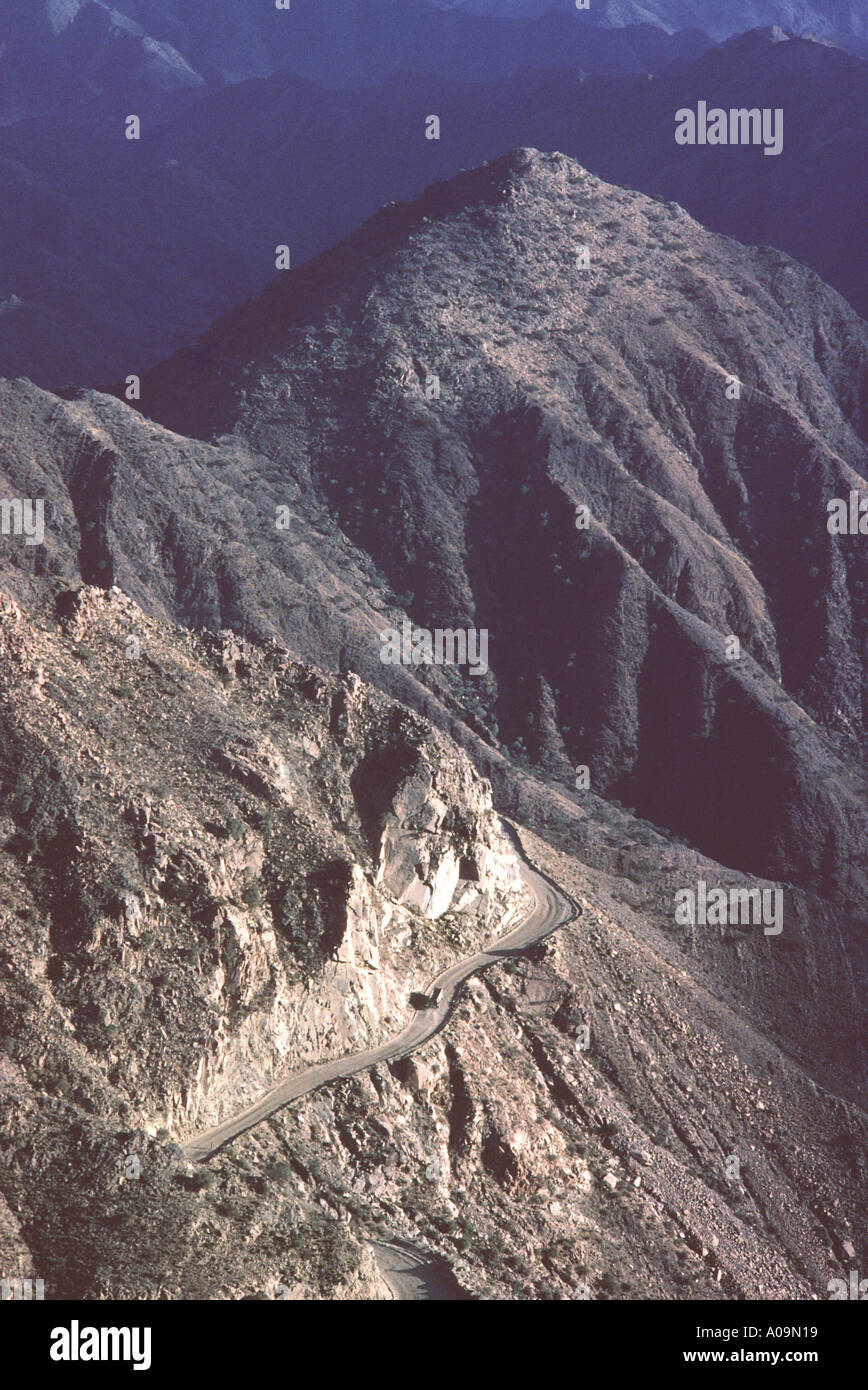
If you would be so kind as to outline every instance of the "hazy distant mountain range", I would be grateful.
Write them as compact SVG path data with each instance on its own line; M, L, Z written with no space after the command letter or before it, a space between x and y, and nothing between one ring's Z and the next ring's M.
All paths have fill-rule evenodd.
M115 6L96 0L7 0L0 5L0 120L8 121L97 95L147 102L149 110L171 110L171 97L279 73L289 73L332 84L376 83L397 68L470 80L497 76L524 67L567 67L596 72L659 71L677 56L694 57L712 42L698 31L673 36L647 23L614 29L599 25L585 15L557 13L513 23L497 17L439 11L425 0L331 0L279 12L268 6L247 7L232 0L121 0Z
M670 32L697 27L717 39L723 39L751 28L777 24L797 33L862 40L868 39L868 13L859 0L592 0L587 14L596 21L619 25L652 23ZM470 13L515 17L538 16L557 9L575 11L574 0L430 0L447 8L456 8Z

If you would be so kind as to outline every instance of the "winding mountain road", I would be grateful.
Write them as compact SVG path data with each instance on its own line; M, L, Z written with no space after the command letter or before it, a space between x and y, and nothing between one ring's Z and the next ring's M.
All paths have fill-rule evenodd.
M426 992L429 996L437 987L441 991L436 1005L419 1011L401 1032L374 1048L309 1067L268 1089L255 1102L213 1128L187 1141L182 1147L187 1157L194 1162L203 1162L241 1134L261 1123L289 1103L332 1082L363 1072L381 1062L393 1060L416 1050L439 1031L447 1022L461 984L471 976L507 957L521 953L577 916L581 910L545 877L527 863L511 827L503 825L522 859L521 876L533 899L531 910L520 925L482 951L451 966L432 981Z

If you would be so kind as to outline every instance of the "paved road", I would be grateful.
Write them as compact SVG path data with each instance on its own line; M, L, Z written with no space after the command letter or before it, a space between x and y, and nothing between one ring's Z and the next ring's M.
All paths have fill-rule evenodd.
M208 1131L187 1141L182 1147L187 1157L196 1162L204 1161L241 1134L254 1127L291 1102L334 1081L365 1071L379 1063L398 1058L416 1050L442 1028L447 1021L460 986L464 980L505 957L520 953L574 918L579 909L547 879L522 861L521 871L524 882L533 899L532 909L519 926L482 951L452 966L437 977L424 991L430 995L437 986L441 992L436 1006L418 1011L399 1034L372 1049L309 1067L270 1088L254 1103ZM506 824L505 829L515 844L517 854L521 854L516 837Z
M469 1295L461 1287L446 1261L432 1259L430 1255L404 1244L388 1244L377 1243L372 1246L383 1279L396 1301L460 1301L469 1299Z

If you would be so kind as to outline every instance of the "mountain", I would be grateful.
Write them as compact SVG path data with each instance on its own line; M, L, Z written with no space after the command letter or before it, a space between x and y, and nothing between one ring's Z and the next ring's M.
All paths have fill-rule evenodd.
M862 806L864 555L826 530L828 499L845 496L864 479L865 326L831 290L787 257L711 236L678 209L600 183L562 156L519 154L430 190L419 202L384 211L355 236L218 325L201 343L142 380L141 415L92 393L67 407L23 384L9 387L4 408L10 496L46 493L62 518L39 563L68 582L118 584L149 611L198 626L228 626L286 642L299 658L358 672L462 737L501 793L504 748L571 781L576 763L590 767L592 786L732 867L790 881L831 901L858 900ZM383 614L404 608L418 626L490 630L490 671L461 681L446 669L382 664ZM281 541L273 520L282 504L302 523ZM145 413L176 434L214 442L180 449ZM425 400L428 374L442 378L442 403ZM574 526L580 503L592 509L587 535ZM14 570L8 584L24 599L31 583ZM739 637L743 658L726 660L727 636ZM739 403L726 398L728 376L744 383ZM593 254L589 272L574 267L579 245Z
M856 42L862 46L868 39L868 23L863 7L851 0L594 0L591 7L596 21L618 26L632 24L654 24L669 32L698 28L720 41L754 28L777 25L798 34ZM457 0L457 7L449 0L443 4L472 13L515 18L538 16L557 9L574 10L574 0Z
M94 391L53 395L24 380L0 384L2 496L45 500L44 545L6 528L0 542L4 927L0 944L0 1241L6 1269L41 1276L59 1297L384 1299L395 1288L395 1245L443 1298L824 1298L830 1277L864 1258L865 726L866 559L860 537L829 535L827 501L865 489L866 326L835 292L786 256L710 234L680 209L603 183L566 157L521 149L392 208L216 326L201 343L144 377L139 407ZM298 1100L201 1165L180 1146L296 1070L397 1033L409 1018L409 995L527 911L517 878L519 847L578 912L550 938L468 984L446 1028L417 1051ZM487 670L383 662L384 632L412 624L487 631ZM699 887L780 896L780 925L684 922L675 907ZM493 802L523 824L516 842L492 813Z
M0 133L4 236L0 249L3 369L47 381L105 379L125 370L130 358L155 360L165 353L168 340L176 347L212 317L263 284L275 259L266 268L259 250L268 213L250 209L218 179L203 179L196 169L178 170L155 150L146 120L142 143L124 139L124 119L87 106L64 117L65 142L59 145L50 134L55 118L21 122Z
M748 241L776 245L810 264L867 315L864 245L852 209L867 194L860 149L868 137L866 63L824 46L765 33L747 36L650 81L645 76L588 77L527 73L498 82L473 84L402 74L382 86L344 92L281 76L231 87L158 124L145 121L140 143L123 139L125 106L110 114L92 105L67 113L60 145L53 117L0 131L0 177L6 233L0 245L0 373L27 375L44 386L111 380L144 368L193 339L213 318L264 287L274 272L276 246L287 244L296 265L334 243L387 201L414 197L430 182L519 146L566 150L601 176L681 203L709 226ZM701 100L739 107L768 102L785 110L783 153L766 158L758 148L676 146L674 111ZM426 117L433 111L441 117L441 140L425 139Z
M378 82L399 67L471 80L508 73L520 67L575 67L589 72L658 71L676 57L694 57L712 42L699 31L672 35L646 22L614 29L598 25L590 16L551 14L518 22L439 10L422 0L334 0L280 12L272 5L246 8L231 0L119 0L116 5L97 0L2 0L0 7L0 123L44 114L93 97L123 101L128 112L145 103L149 112L171 111L173 96L200 92L282 72L341 86Z
M129 111L146 102L150 110L169 111L173 96L205 88L205 80L173 45L156 39L117 8L94 0L5 0L0 9L0 125L44 113L96 95L125 101Z
M616 29L599 23L595 14L547 12L529 19L505 20L498 15L474 16L453 8L444 10L426 0L331 0L313 5L296 5L287 13L266 7L239 15L235 0L225 0L204 10L199 0L158 0L157 6L124 0L131 14L141 13L154 33L178 43L202 71L217 69L225 80L287 72L313 80L343 85L376 82L398 68L474 81L527 67L575 67L587 71L657 71L677 57L693 57L711 45L701 30L667 35L657 26L643 21Z
M412 593L412 618L426 626L479 623L518 639L505 641L482 699L510 746L519 738L561 769L591 758L595 782L729 862L791 875L806 864L803 832L785 809L789 771L759 771L750 740L733 750L725 737L730 699L752 723L776 725L765 680L779 681L856 757L863 731L859 642L865 597L858 548L846 550L847 568L826 528L825 498L841 495L864 471L865 325L815 277L778 252L750 250L702 231L683 211L601 184L565 157L519 153L432 189L417 203L385 210L357 235L218 325L200 344L144 378L141 409L182 434L211 439L232 434L315 491L353 541L374 558L396 593ZM704 672L681 714L720 754L721 804L710 801L706 763L685 749L683 726L654 701L652 671L682 660ZM733 623L751 657L736 691L714 645ZM628 610L636 630L628 649L591 640ZM784 533L805 529L800 561L778 540L781 506L789 517ZM575 536L574 508L588 502L596 522L583 542ZM442 377L445 406L431 409L423 391L428 373ZM735 816L730 802L743 776L753 811ZM728 374L744 383L744 401L733 411L724 391ZM575 268L576 248L586 244L594 262L589 272ZM818 857L808 875L816 888L831 884ZM826 625L830 583L840 622ZM362 674L373 680L378 654L369 650Z

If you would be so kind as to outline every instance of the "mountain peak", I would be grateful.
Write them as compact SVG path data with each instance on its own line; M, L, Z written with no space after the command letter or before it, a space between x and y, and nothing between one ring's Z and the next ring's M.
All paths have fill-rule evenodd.
M388 236L389 224L395 237L405 236L420 223L445 221L483 207L494 210L510 210L510 216L517 216L516 196L521 195L526 199L525 206L546 201L561 204L560 215L573 221L575 210L563 200L591 194L618 197L620 190L593 175L574 159L558 151L544 152L532 147L517 147L492 160L430 184L414 200L386 205L365 222L359 232L323 254L326 258L340 250L340 246L374 234L382 250L384 233Z

